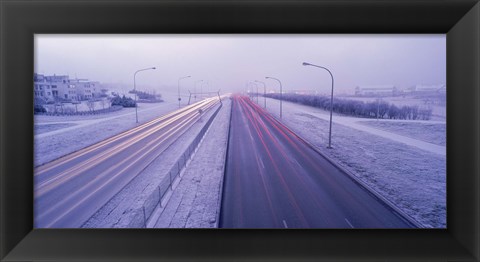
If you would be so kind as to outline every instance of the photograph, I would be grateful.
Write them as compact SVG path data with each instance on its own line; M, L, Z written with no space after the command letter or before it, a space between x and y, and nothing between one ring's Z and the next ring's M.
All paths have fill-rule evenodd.
M37 33L33 38L33 203L33 228L91 228L262 229L447 229L447 34L53 34Z

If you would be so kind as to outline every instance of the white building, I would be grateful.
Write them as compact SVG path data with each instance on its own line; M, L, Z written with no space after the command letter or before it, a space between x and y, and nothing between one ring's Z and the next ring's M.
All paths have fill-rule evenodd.
M398 95L398 89L393 85L374 85L372 86L357 86L355 89L355 95L358 96L393 96Z
M100 96L100 86L99 82L91 81L84 79L71 79L65 75L60 75L46 76L39 74L34 74L34 93L35 97L43 98L48 101L63 100L86 100Z
M287 92L296 94L305 95L314 95L318 94L318 91L314 90L310 90L306 89L306 90L299 89L297 90L287 90Z
M416 94L446 94L446 85L444 84L439 84L435 85L415 85L412 89L411 91Z
M99 96L101 91L100 90L100 86L99 82L94 81L90 81L86 79L74 79L69 81L71 86L72 84L75 89L76 99L74 100L87 100Z

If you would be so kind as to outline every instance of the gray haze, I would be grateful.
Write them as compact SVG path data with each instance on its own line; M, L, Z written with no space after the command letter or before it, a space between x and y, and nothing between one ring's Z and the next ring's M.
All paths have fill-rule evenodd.
M257 80L266 82L269 89L278 89L278 84L271 80L265 80L265 76L277 77L282 81L284 90L316 90L322 93L328 93L331 86L330 76L326 71L312 67L301 66L303 61L329 68L335 77L335 93L352 93L356 85L375 85L392 84L402 88L418 84L446 84L446 35L42 35L35 35L35 73L66 75L108 83L121 83L133 86L133 75L136 70L155 66L158 70L137 73L137 87L153 89L163 92L173 89L176 93L177 78L191 74L191 79L182 80L183 93L187 89L193 89L194 81L202 79L209 80L210 89L221 89L222 93L244 91L247 82Z

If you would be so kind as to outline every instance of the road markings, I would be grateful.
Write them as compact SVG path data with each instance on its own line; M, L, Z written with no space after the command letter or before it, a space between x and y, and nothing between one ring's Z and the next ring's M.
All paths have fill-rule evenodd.
M283 224L285 228L288 228L287 224L285 220L283 220Z
M300 167L302 167L298 162L296 159L292 159L293 162Z
M355 227L349 222L349 221L346 217L345 220L350 227L353 228Z
M261 164L263 169L265 169L264 163L263 162L261 158L259 158Z

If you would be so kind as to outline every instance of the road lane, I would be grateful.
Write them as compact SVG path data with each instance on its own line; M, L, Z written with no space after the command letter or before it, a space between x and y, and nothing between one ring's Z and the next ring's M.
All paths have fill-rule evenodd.
M260 107L246 97L237 96L233 98L230 136L220 222L220 226L224 228L372 228L407 228L415 227L359 185L292 133Z
M218 105L218 97L201 101L173 112L115 136L39 167L34 169L34 227L39 228L49 227L56 228L74 228L79 227L149 164L200 117L199 108L204 112Z

